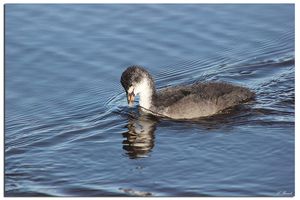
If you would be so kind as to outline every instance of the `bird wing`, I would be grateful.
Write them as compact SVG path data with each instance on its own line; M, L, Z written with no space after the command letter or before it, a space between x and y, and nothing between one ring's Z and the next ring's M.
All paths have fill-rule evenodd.
M228 107L251 98L254 97L254 93L253 93L248 89L243 87L231 85L231 84L219 82L215 83L211 83L196 83L192 85L178 86L174 87L170 87L160 90L157 95L157 102L159 102L158 106L162 106L167 107L177 103L185 98L194 99L195 102L206 101L214 102L222 107Z

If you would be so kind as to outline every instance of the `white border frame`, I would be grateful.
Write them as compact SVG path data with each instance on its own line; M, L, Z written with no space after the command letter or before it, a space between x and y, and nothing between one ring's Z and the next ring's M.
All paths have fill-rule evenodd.
M299 18L300 12L299 1L297 4L295 0L251 0L241 1L233 0L229 1L221 0L187 0L183 1L173 0L111 0L84 0L86 1L78 0L49 0L45 1L33 0L1 0L1 7L0 24L3 30L0 32L2 48L1 47L0 61L1 59L0 82L1 105L0 108L0 128L2 135L0 144L2 145L0 147L3 152L0 155L1 176L2 180L0 183L0 192L1 198L4 198L4 131L4 75L4 20L4 4L13 3L37 3L41 4L50 3L79 3L83 4L94 3L206 3L210 4L227 3L236 3L240 4L251 3L288 3L295 4L295 85L295 105L295 170L295 194L294 198L298 197L299 188L299 184L297 184L299 180L299 174L297 170L299 167L299 162L296 155L298 155L299 147L299 136L296 135L300 133L299 125L297 125L299 109L298 108L298 100L300 96L298 90L299 82L297 78L299 77L299 73L296 67L298 63L298 47L300 46L298 37L299 33ZM203 199L229 199L227 198L212 197L206 198L204 197ZM117 197L103 197L100 199L120 199ZM265 197L245 197L248 199L262 199ZM279 199L291 199L291 197L273 197ZM35 199L49 199L46 197L35 197ZM11 199L21 199L18 197L16 198L12 197L8 197ZM64 199L67 197L58 197L57 199ZM156 197L156 199L162 199L165 197ZM194 197L187 197L182 199L193 198ZM87 199L85 198L75 198L78 199ZM239 200L244 197L238 197ZM125 197L120 197L123 199Z

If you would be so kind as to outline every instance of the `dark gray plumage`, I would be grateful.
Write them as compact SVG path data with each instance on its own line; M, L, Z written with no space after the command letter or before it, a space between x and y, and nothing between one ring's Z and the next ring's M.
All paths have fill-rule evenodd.
M154 82L152 77L144 68L137 66L131 66L124 71L121 78L121 83L127 94L129 89L135 95L140 94L140 106L145 110L155 115L159 115L177 119L189 119L213 115L225 109L242 103L250 100L254 98L255 94L247 88L226 83L216 83L212 82L202 83L197 83L190 85L184 85L166 88L156 91Z

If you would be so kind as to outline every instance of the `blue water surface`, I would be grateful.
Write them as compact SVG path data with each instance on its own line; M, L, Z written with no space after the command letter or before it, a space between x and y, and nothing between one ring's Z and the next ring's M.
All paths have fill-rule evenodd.
M294 192L295 82L295 31L294 4L123 4L5 4L5 196L293 196ZM248 87L256 93L256 100L232 109L219 115L192 121L176 121L141 115L136 107L128 108L125 93L120 83L120 76L127 66L137 64L146 67L153 76L158 88L201 81L224 81Z

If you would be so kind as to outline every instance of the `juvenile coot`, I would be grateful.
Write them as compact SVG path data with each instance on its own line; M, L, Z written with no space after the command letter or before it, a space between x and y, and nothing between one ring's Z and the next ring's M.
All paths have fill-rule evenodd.
M225 109L242 103L250 100L254 98L255 94L247 88L226 83L211 82L199 83L188 85L183 85L165 88L158 91L156 90L154 81L148 71L142 67L138 66L129 66L123 73L121 77L121 83L125 90L127 95L128 104L132 106L136 95L140 95L139 105L143 111L150 113L157 116L162 116L177 119L189 119L213 115Z

